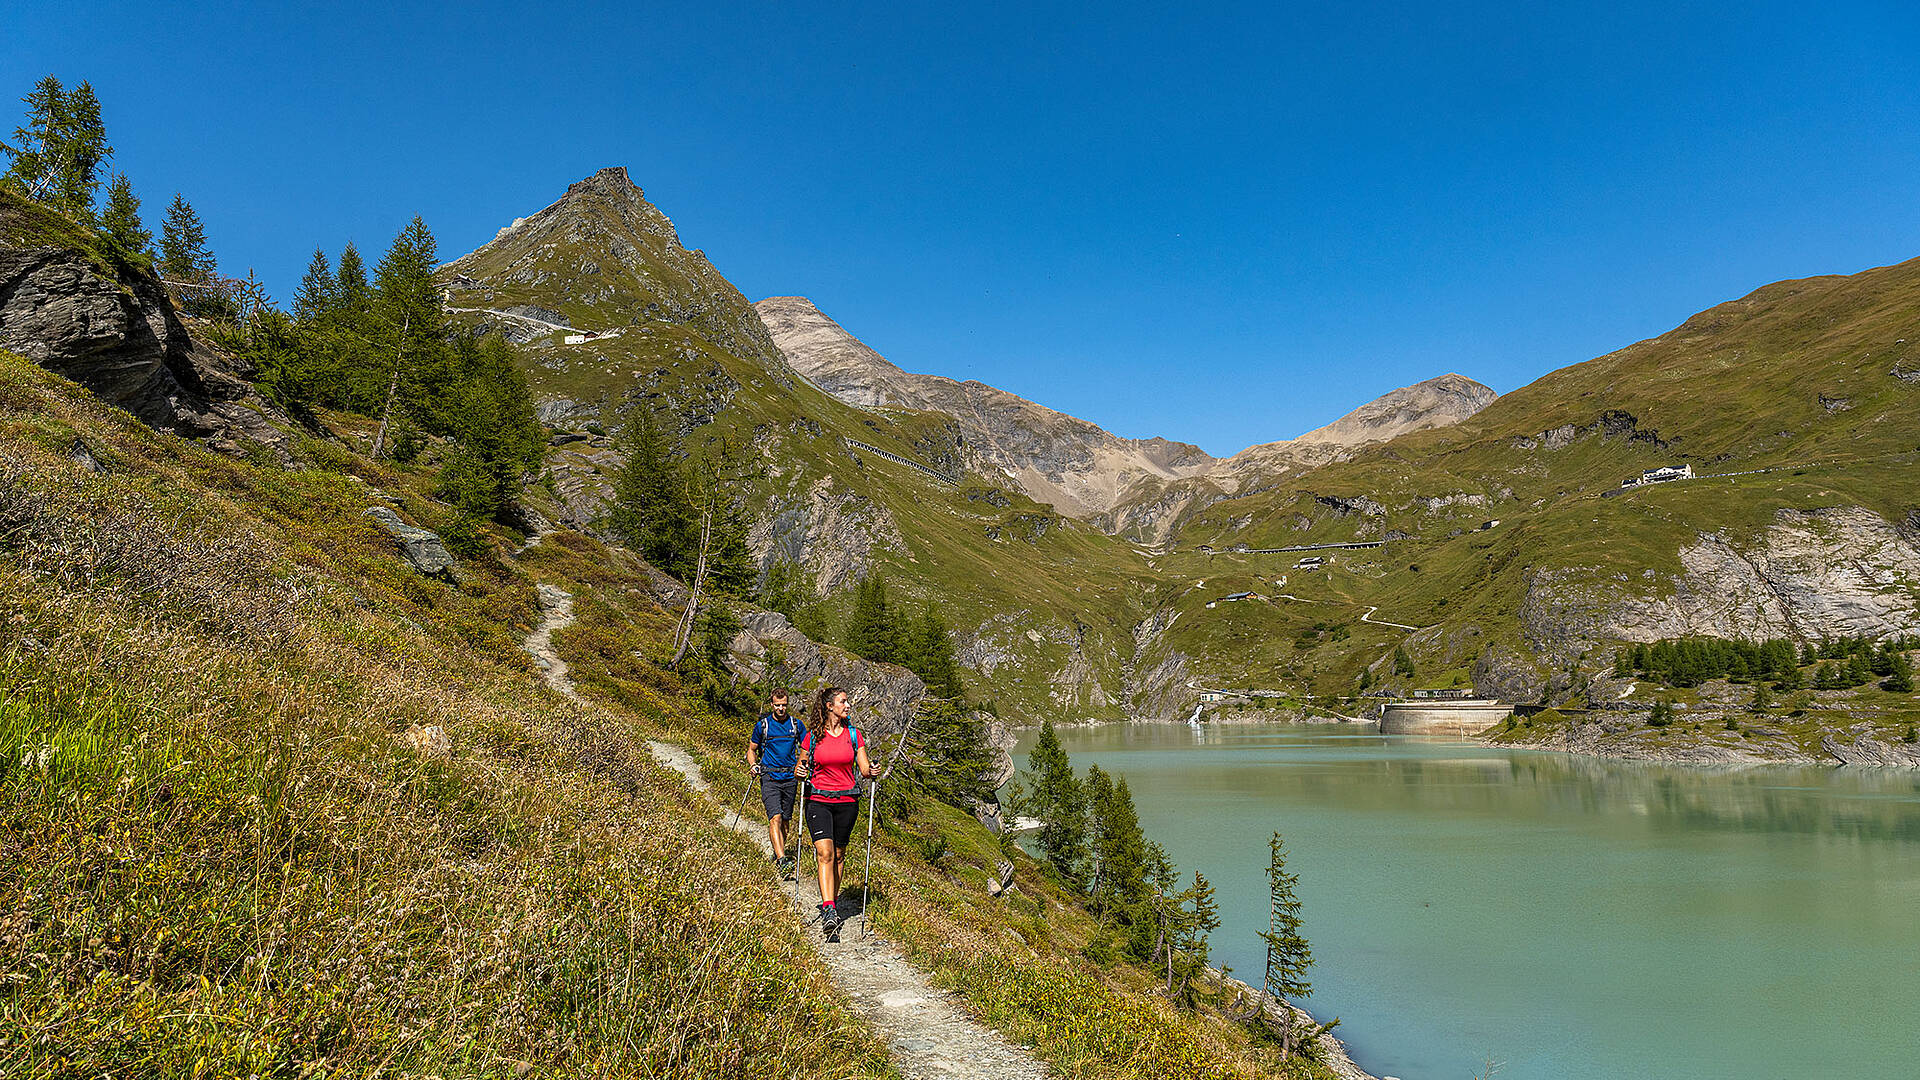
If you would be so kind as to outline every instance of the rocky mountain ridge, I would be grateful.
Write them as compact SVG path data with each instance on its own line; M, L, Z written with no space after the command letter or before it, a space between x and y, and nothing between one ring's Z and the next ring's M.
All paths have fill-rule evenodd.
M1453 373L1390 392L1326 425L1293 439L1257 445L1220 460L1189 444L1163 439L1123 439L1092 424L979 382L905 372L842 327L803 296L760 299L753 305L792 368L834 397L862 408L916 409L946 414L958 425L963 460L985 475L1005 475L1032 497L1063 514L1160 541L1177 512L1284 473L1325 464L1362 445L1464 420L1498 396L1488 387Z

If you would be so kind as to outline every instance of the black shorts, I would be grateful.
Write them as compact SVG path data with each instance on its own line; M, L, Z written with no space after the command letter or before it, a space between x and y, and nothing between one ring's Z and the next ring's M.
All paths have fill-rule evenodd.
M784 820L791 820L796 796L797 780L791 777L783 779L774 778L762 775L760 782L764 809L769 818L780 817Z
M838 848L844 849L848 847L859 813L859 800L829 803L809 799L806 808L806 822L811 839L815 841L831 838Z

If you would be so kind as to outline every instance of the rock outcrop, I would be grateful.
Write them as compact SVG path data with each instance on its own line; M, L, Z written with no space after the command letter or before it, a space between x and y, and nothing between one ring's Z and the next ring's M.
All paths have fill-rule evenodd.
M1533 641L1649 641L1695 635L1750 639L1777 637L1800 639L1862 635L1874 639L1920 631L1920 547L1893 524L1864 507L1843 506L1778 512L1773 524L1751 539L1704 532L1679 552L1682 573L1660 582L1668 591L1648 593L1634 578L1603 578L1578 568L1542 571L1533 576L1520 612L1522 626Z
M154 427L210 442L214 448L237 453L241 438L273 447L284 446L284 435L269 421L275 414L226 358L192 338L154 275L129 263L113 264L36 226L51 213L8 194L0 197L0 345L82 385Z
M385 507L373 507L364 512L396 541L406 560L425 576L453 580L458 563L435 532L406 524L392 509Z
M1869 767L1920 767L1920 745L1908 743L1895 743L1879 740L1863 735L1848 744L1842 744L1832 734L1822 735L1821 746L1823 750L1844 764Z
M872 662L836 647L820 645L803 635L780 613L745 607L738 612L743 628L730 644L729 666L742 677L756 682L766 677L769 665L778 664L786 682L797 689L813 690L822 685L836 685L848 690L855 725L874 738L903 732L919 703L928 696L923 680L902 666Z

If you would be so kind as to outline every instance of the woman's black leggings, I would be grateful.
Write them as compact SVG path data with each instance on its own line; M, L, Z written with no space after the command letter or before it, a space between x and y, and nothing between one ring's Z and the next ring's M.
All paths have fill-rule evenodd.
M844 850L849 846L853 830L859 815L859 801L855 799L845 802L820 802L810 798L806 806L805 817L810 837L815 841L831 838L837 847Z

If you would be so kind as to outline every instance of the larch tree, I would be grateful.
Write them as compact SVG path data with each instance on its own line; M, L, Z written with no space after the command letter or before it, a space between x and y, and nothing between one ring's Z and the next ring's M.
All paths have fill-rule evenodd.
M100 166L113 154L105 135L98 99L89 83L83 81L69 92L55 75L47 75L21 100L26 107L25 122L13 132L13 143L0 145L11 164L3 180L26 196L82 220L92 217L94 196L98 188Z
M1294 1050L1294 1027L1289 999L1306 995L1312 986L1305 976L1312 962L1310 945L1301 933L1301 905L1297 895L1297 876L1286 871L1286 855L1281 834L1276 830L1270 837L1270 857L1267 872L1270 906L1269 928L1258 935L1266 946L1265 972L1262 990L1266 997L1279 1000L1282 1017L1282 1057L1290 1057Z

